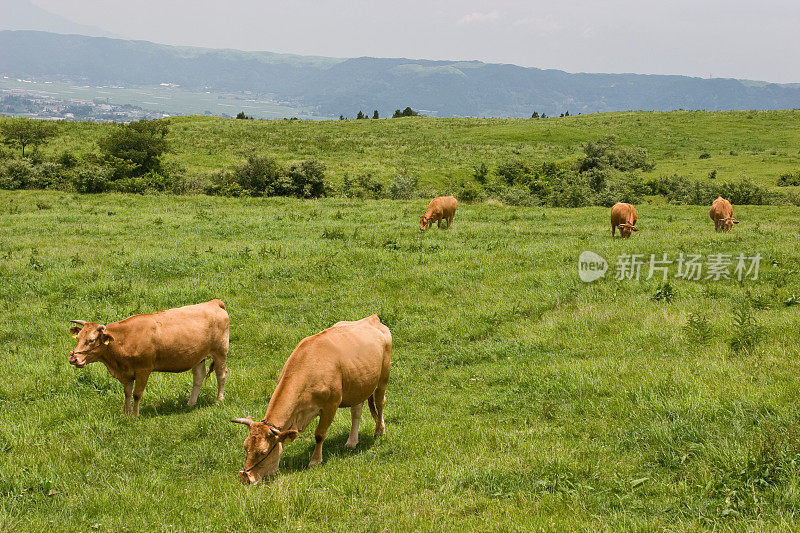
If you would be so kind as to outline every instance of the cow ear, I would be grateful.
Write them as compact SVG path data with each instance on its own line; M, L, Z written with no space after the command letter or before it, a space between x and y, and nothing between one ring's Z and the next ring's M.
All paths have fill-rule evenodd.
M639 229L637 227L633 226L630 228L634 231L639 231Z
M75 338L77 338L82 328L78 326L71 326L69 330L70 334Z
M733 223L736 224L740 223L739 222L738 220L734 219L733 218Z
M103 344L106 345L110 344L114 339L114 337L105 332L102 332L100 337Z
M283 442L288 440L288 442L292 442L296 438L298 434L298 430L288 430L280 432L277 437L279 442Z

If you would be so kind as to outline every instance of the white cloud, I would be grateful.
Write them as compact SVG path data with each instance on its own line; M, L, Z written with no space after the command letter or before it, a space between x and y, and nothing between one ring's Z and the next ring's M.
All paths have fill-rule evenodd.
M493 11L487 13L477 12L470 13L465 15L458 20L456 24L460 25L485 22L497 20L501 17L500 13L496 10L491 10Z
M525 18L514 21L513 25L515 26L522 27L541 32L557 32L565 27L551 15L547 14L542 17L533 17Z

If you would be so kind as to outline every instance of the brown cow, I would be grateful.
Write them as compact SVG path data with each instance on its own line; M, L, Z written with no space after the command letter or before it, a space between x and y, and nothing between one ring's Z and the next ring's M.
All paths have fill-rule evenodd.
M637 213L635 209L631 204L618 202L612 207L611 214L611 222L612 236L613 238L618 227L622 238L629 238L632 231L639 231L635 226L637 219Z
M710 212L710 217L714 222L716 231L721 231L730 232L734 224L738 224L740 222L733 218L733 213L732 204L726 199L719 196L712 204Z
M322 462L322 443L339 407L350 407L352 424L346 447L353 448L358 444L358 429L364 401L368 401L372 416L376 423L375 436L382 436L385 431L383 416L386 389L389 377L392 336L389 329L381 323L376 314L357 321L339 322L319 333L302 340L291 354L284 366L264 417L261 421L253 421L250 417L231 420L249 426L249 434L244 443L246 454L244 469L239 472L239 479L246 484L256 483L277 473L284 443L289 443L319 415L319 421L315 433L316 445L311 456L309 466L313 466Z
M433 222L437 222L437 227L441 228L441 221L446 220L448 230L452 223L457 207L457 200L452 196L434 198L429 204L425 214L420 217L420 230L423 231L429 228Z
M105 365L111 375L123 384L125 397L124 412L131 413L131 394L134 400L132 414L138 417L140 400L151 372L181 372L193 370L193 386L188 402L189 407L196 403L202 382L214 369L218 384L217 401L222 401L223 395L229 339L229 317L221 300L216 299L201 304L191 305L150 314L136 315L123 320L105 325L79 320L72 320L79 326L71 326L70 333L79 340L76 348L69 354L69 362L80 369L97 360ZM205 360L209 356L212 360L208 373L205 372Z

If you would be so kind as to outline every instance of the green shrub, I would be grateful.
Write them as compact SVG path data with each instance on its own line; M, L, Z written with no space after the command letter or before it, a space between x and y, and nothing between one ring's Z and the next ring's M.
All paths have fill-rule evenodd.
M508 186L515 186L528 185L533 178L533 171L523 160L515 159L499 164L496 170L497 175L501 177Z
M525 187L510 187L505 189L500 196L500 200L507 205L518 206L528 206L541 205L541 200L538 198L531 195L529 188Z
M111 170L103 167L86 167L75 173L72 178L72 184L76 191L80 193L100 193L108 190L111 182Z
M470 180L466 180L461 183L457 194L457 198L459 201L468 203L482 200L485 196L484 191L480 184Z
M389 187L389 194L392 199L410 199L418 196L418 178L412 175L401 173L396 176Z
M274 158L250 154L245 163L235 167L232 173L233 180L249 195L254 196L271 196L276 193L275 188L276 182L282 173L282 169Z
M789 172L781 175L778 180L777 185L781 187L792 186L800 186L800 170L795 172Z
M13 159L6 163L0 171L0 188L5 189L11 189L11 190L28 188L34 177L34 168L28 160L24 159Z
M383 184L375 180L372 173L363 173L358 175L355 179L351 179L349 174L345 174L342 185L339 191L340 195L349 198L381 198L384 194L384 188Z
M290 180L292 190L290 194L304 198L316 198L325 196L327 193L327 188L325 180L325 174L326 166L316 158L314 158L290 165L285 174Z

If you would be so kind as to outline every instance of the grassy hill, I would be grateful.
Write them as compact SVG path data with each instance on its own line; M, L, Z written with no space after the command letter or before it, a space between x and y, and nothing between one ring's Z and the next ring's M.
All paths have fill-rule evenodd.
M800 335L798 326L800 207L737 206L738 225L732 234L715 234L704 206L640 206L640 231L629 240L610 239L606 208L555 209L461 205L451 230L420 233L415 224L427 201L372 201L73 194L53 191L0 191L0 426L0 531L304 530L313 531L794 530L800 507ZM671 165L694 163L699 150L756 172L758 160L789 162L792 130L763 126L787 123L795 114L669 114L661 134L648 115L617 115L542 122L406 121L324 124L239 122L192 118L176 120L177 154L198 170L213 166L213 153L229 164L244 141L288 156L314 150L338 168L355 156L380 168L401 162L446 170L448 146L470 162L519 150L543 157L570 157L581 140L626 126L628 142L645 143L658 154L679 145ZM244 488L235 477L244 460L242 427L228 422L233 416L262 416L283 363L299 340L340 320L361 318L375 311L394 332L394 350L386 413L387 437L374 441L366 419L357 451L345 449L350 414L339 412L325 442L323 465L306 469L313 442L313 426L285 450L280 475L270 484ZM197 408L186 408L190 375L152 374L137 421L122 416L122 387L97 365L79 371L67 364L69 319L107 321L216 297L225 300L232 320L226 401L214 407L215 385L205 383ZM656 279L614 280L615 258L624 253L677 257L678 253L764 255L758 280L670 280L671 293ZM577 258L582 250L593 250L612 262L607 278L588 285L577 279ZM101 126L65 123L75 142L103 130ZM730 123L752 125L753 136L732 133ZM583 120L592 125L591 134L580 134Z
M387 181L400 171L418 175L422 184L444 192L453 190L462 181L470 177L475 166L484 163L491 169L508 160L521 159L534 163L575 161L582 155L581 144L611 134L615 135L620 145L645 147L656 166L651 176L679 174L695 179L706 179L711 171L716 170L719 182L747 178L766 186L774 186L781 173L800 171L800 110L781 111L713 112L687 111L661 112L620 112L540 119L415 118L324 122L240 120L195 116L173 118L170 136L173 152L167 159L184 167L190 175L200 177L240 163L253 151L287 161L316 157L327 165L329 177L334 184L341 182L343 176L371 172L380 180ZM83 154L96 150L95 142L113 126L87 123L60 123L60 137L48 145L44 152L54 155L65 149Z

